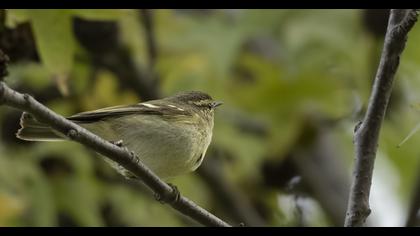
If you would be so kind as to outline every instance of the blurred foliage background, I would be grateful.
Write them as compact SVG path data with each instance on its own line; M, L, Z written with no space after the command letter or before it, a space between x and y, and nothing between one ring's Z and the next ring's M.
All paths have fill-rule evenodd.
M0 11L0 47L10 58L8 84L19 91L29 93L62 116L113 105L136 103L188 90L202 90L225 103L217 112L213 140L203 165L194 173L171 180L183 194L214 214L234 225L261 226L339 226L343 224L351 176L353 155L353 128L364 112L379 59L388 18L388 10L94 10L4 10ZM21 111L0 106L0 226L199 226L195 222L154 200L152 194L141 184L127 181L114 172L99 155L73 142L35 143L15 139ZM415 205L420 152L420 134L415 133L400 148L396 146L420 123L420 46L416 43L420 38L420 27L413 27L402 59L386 119L382 128L371 196L372 214L367 225L388 226L404 226L411 207Z

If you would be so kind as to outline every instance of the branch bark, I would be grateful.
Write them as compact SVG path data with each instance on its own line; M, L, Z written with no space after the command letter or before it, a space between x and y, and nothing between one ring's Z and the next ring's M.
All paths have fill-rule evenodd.
M417 20L418 14L415 9L392 9L389 20L382 53L379 66L376 75L366 114L362 122L357 125L355 129L354 141L355 147L355 165L353 175L353 182L350 192L345 221L345 226L362 226L369 215L371 211L369 205L369 199L372 177L380 130L389 100L391 93L395 74L399 64L400 56L404 49L408 33L414 25Z
M125 148L112 144L104 140L85 129L56 114L29 95L19 93L8 87L4 82L0 82L0 104L4 104L30 113L38 120L49 125L49 126L65 135L72 140L78 142L91 149L105 156L118 163L133 173L147 185L151 189L160 196L162 201L167 203L177 210L186 215L207 226L230 226L230 225L203 209L190 200L181 196L175 201L172 199L176 199L176 191L170 186L161 180L149 168L139 161L137 157L131 152Z

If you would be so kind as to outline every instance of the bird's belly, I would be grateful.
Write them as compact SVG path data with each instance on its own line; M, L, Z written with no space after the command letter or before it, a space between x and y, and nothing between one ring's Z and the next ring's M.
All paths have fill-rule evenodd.
M163 120L159 123L155 120L149 122L143 118L141 122L136 122L136 126L129 125L129 122L134 122L133 119L123 121L116 123L112 127L105 124L100 129L90 130L110 141L115 141L122 140L124 146L135 153L139 157L142 162L161 178L165 179L195 170L201 162L201 156L207 148L206 137L202 137L194 125L190 124L169 124ZM121 172L121 167L113 165ZM90 129L90 127L85 128Z
M193 150L197 150L196 144L185 134L175 136L160 136L146 135L142 134L133 134L133 140L144 140L141 142L131 142L127 143L127 147L135 152L143 163L159 176L163 178L171 177L192 171L194 165L195 159L199 158L199 154Z

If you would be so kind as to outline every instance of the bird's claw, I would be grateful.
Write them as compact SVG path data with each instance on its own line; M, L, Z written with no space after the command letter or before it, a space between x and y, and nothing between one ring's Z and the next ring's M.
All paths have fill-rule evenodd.
M166 183L172 188L172 192L165 197L164 197L160 194L159 193L155 193L154 196L156 200L163 204L168 203L172 204L173 203L177 202L180 198L180 193L177 187L174 185L170 183Z
M171 198L171 203L173 203L177 202L180 198L180 193L177 187L174 185L170 183L167 184L172 188L172 190L173 194L171 194L175 197L172 199Z
M118 140L116 141L110 141L111 143L119 147L122 147L123 145L123 140Z

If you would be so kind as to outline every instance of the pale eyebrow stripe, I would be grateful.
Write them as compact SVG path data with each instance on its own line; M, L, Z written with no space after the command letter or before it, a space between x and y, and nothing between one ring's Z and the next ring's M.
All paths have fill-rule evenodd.
M159 108L159 106L157 106L147 103L143 103L140 105L143 105L150 108Z

